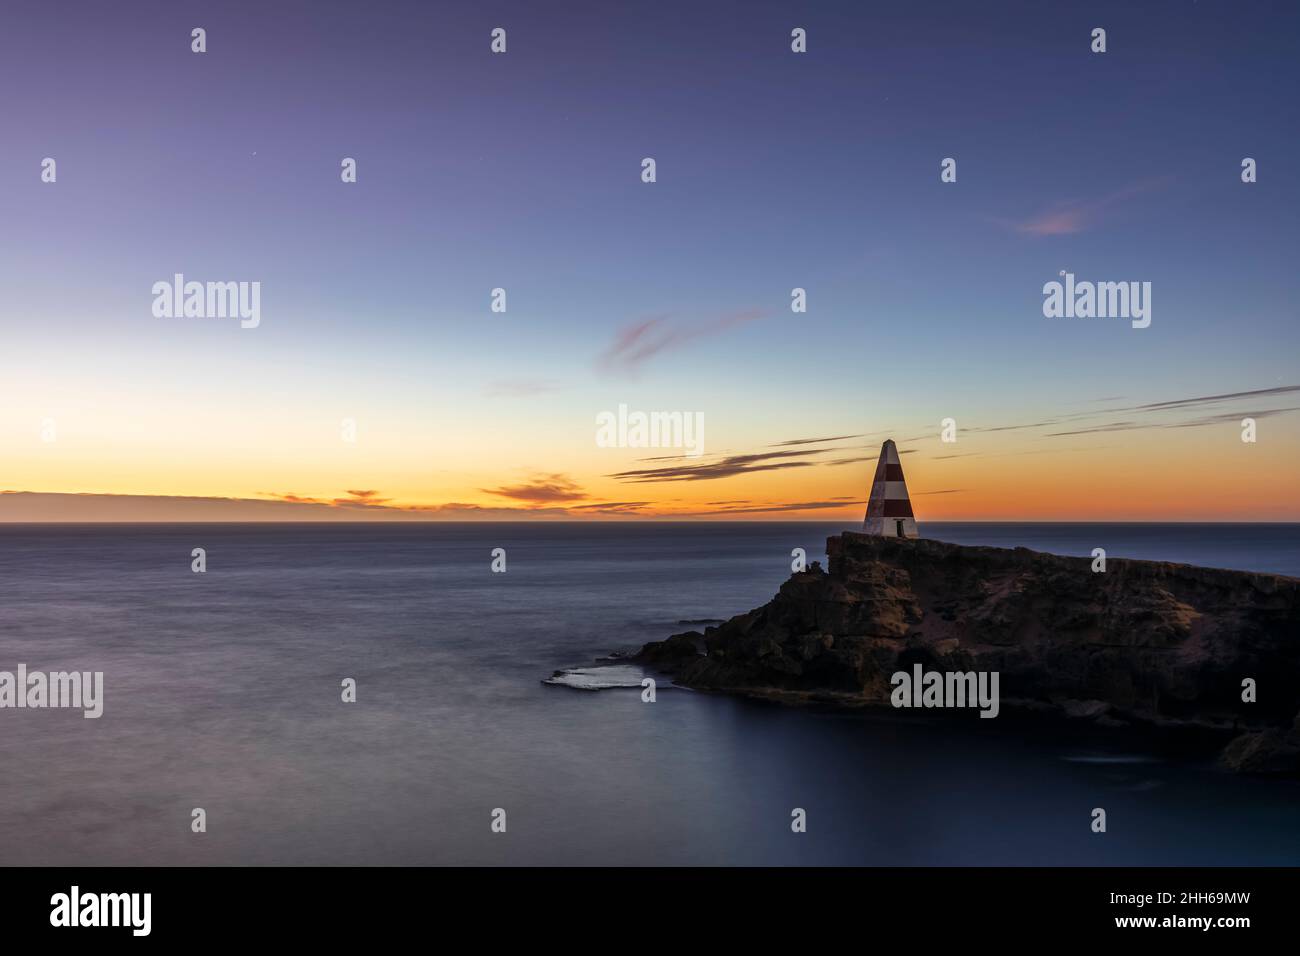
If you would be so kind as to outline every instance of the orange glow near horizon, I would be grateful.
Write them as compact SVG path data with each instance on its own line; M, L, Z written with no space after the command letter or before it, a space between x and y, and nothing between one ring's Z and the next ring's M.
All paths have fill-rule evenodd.
M861 520L882 440L897 441L917 521L1300 521L1299 387L1278 376L1253 389L1232 379L1098 400L1094 384L1048 390L1052 398L1028 403L1013 397L1044 392L1030 379L998 381L999 389L980 393L940 375L915 388L831 375L817 401L801 401L760 374L738 383L695 379L665 367L666 384L573 369L566 383L538 394L494 390L462 369L478 353L448 351L430 363L436 374L395 374L380 362L355 362L274 339L271 329L264 338L235 338L214 355L197 346L178 357L176 342L138 343L111 367L93 357L111 338L62 355L52 373L29 342L0 386L0 491L32 492L27 496L0 495L0 520L84 520L100 513L94 502L39 499L40 495L144 496L128 513L181 521L187 499L214 498L262 503L238 513L272 517L520 519ZM704 454L694 459L673 448L602 447L597 440L599 415L627 403L635 408L700 409ZM940 422L956 409L961 419L954 443L940 441ZM1257 417L1257 441L1242 441L1242 419ZM269 506L292 497L324 504Z
M407 516L437 518L538 518L858 521L862 515L879 444L794 459L800 466L736 474L710 480L630 481L610 475L666 462L710 463L726 455L685 459L590 447L570 462L528 467L505 462L499 446L442 457L463 463L463 468L416 467L410 461L433 453L393 436L373 435L363 449L340 442L322 422L323 441L259 452L237 445L214 466L211 451L195 439L183 455L151 450L149 467L116 456L114 442L73 433L44 444L31 443L8 461L5 490L80 495L148 496L159 520L168 520L168 501L197 498L314 502L358 520ZM999 438L973 434L948 445L933 439L899 442L917 521L1300 521L1294 477L1298 472L1295 446L1286 442L1243 444L1231 426L1219 429L1220 459L1211 467L1205 455L1207 428L1161 431L1158 444L1144 431L1106 436L1103 447L1088 448L1023 437ZM21 511L0 501L0 520L22 520ZM538 448L524 449L521 460L546 461ZM60 513L56 501L40 514ZM83 500L75 514L86 514Z

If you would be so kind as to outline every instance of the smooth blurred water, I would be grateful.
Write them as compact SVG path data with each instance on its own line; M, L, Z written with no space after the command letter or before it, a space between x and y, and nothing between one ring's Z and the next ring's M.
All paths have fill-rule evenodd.
M105 716L88 721L76 710L0 710L0 864L1231 864L1300 862L1300 785L1220 774L1206 763L1152 759L1121 736L1098 748L977 718L959 723L790 709L660 686L657 704L643 704L637 690L577 691L540 684L552 671L689 628L680 621L727 617L766 602L789 573L792 547L818 558L835 526L820 524L0 526L0 670L103 670ZM1109 554L1300 574L1298 526L927 525L921 533L947 540L1086 554L1101 545ZM1100 805L1110 814L1107 834L1090 833L1090 811ZM508 573L490 573L490 551L507 549ZM208 833L189 832L193 807L207 810ZM358 703L339 700L343 677L358 681ZM194 547L207 549L207 574L189 571ZM808 833L789 830L794 807L808 811ZM507 809L507 833L490 832L491 810Z

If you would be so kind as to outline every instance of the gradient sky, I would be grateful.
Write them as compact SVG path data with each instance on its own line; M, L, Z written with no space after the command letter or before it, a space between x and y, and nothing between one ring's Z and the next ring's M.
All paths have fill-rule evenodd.
M1300 8L1290 3L497 3L9 3L0 14L0 491L148 496L146 513L174 517L165 498L310 499L357 518L394 506L428 517L692 516L859 517L881 440L898 440L919 520L1300 520L1300 315L1297 306ZM695 461L645 461L674 451L596 447L595 415L618 408L703 412L707 455ZM1136 331L1123 319L1045 319L1041 289L1064 269L1084 280L1152 282L1152 327ZM190 279L262 282L262 324L254 331L227 319L155 319L151 286L179 271ZM57 499L0 495L0 521L59 516ZM508 54L489 53L489 30L507 28ZM808 54L789 52L792 27L808 29ZM507 288L508 313L489 312L489 290ZM359 182L340 183L341 157L356 157ZM1089 52L1092 27L1108 29L1108 53ZM809 312L790 313L792 287L808 289ZM1259 161L1259 183L1240 183L1244 156ZM1258 443L1239 440L1244 416L1258 417ZM958 183L940 183L939 162L957 158ZM207 29L208 53L190 53L192 27ZM39 181L44 156L58 160L58 183ZM639 181L644 156L658 161L658 183ZM958 421L957 443L939 442L942 418ZM358 442L339 439L345 417L357 419ZM628 472L703 465L672 476ZM43 420L55 420L57 441L41 441Z

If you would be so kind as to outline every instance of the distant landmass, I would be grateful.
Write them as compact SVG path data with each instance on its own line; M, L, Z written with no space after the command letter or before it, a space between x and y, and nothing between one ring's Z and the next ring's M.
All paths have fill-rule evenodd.
M152 522L349 521L393 520L400 521L448 519L467 516L410 511L362 504L343 504L267 499L95 494L75 494L14 491L0 491L0 523L27 522L147 523Z
M444 505L415 510L361 498L330 501L284 498L211 498L168 496L164 494L66 494L43 492L0 492L0 523L112 523L135 524L154 522L194 523L209 522L440 522L473 519L520 519L521 510L470 505Z

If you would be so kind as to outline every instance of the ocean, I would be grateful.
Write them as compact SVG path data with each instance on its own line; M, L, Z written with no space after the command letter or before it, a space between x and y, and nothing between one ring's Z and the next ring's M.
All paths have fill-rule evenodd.
M79 710L0 709L0 865L225 864L512 864L1223 865L1300 863L1300 783L1230 776L1203 759L1159 757L1122 733L1085 744L1056 729L797 709L660 686L655 704L642 703L639 689L584 691L542 684L553 672L759 606L788 578L793 547L824 561L824 540L844 526L824 524L535 523L531 524L0 526L0 669L104 671L104 716L86 720ZM928 524L923 537L1082 555L1103 546L1109 555L1300 575L1300 525ZM1089 830L1095 807L1107 809L1107 833ZM206 549L207 573L191 572L193 548ZM490 571L494 548L506 549L506 573ZM206 812L206 833L191 832L193 809ZM795 808L806 811L807 832L790 830ZM356 703L341 700L343 679L356 681ZM493 811L504 810L505 832L492 832Z

